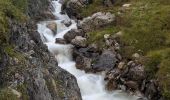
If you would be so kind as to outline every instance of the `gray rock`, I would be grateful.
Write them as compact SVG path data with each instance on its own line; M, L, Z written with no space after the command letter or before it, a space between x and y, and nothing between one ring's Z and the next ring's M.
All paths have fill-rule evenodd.
M137 82L133 81L129 81L125 82L125 85L130 89L134 90L138 90L138 86L139 87Z
M79 29L80 30L74 29L71 30L64 35L64 39L68 42L70 43L72 39L73 39L77 36L81 36L84 37L84 35L85 35L83 31Z
M53 22L49 22L47 25L48 28L52 31L54 35L56 35L57 29L57 23Z
M138 81L140 83L146 76L144 69L144 66L139 64L140 65L132 65L129 69L128 74L127 72L127 77L132 80Z
M158 82L155 80L151 80L145 85L146 87L145 88L145 92L144 93L146 97L150 100L160 100L161 97L159 87L158 89L159 85L158 87Z
M68 27L72 24L71 20L64 20L60 23L62 23L67 27Z
M94 14L90 17L84 18L83 21L80 22L79 28L82 28L85 32L89 32L95 29L103 26L108 25L114 22L115 20L115 15L114 15L109 12L105 13L99 12Z
M92 59L86 57L80 56L79 55L76 59L76 66L78 69L82 69L83 70L88 71L92 69L91 65L92 63Z
M115 54L111 51L110 50L106 50L104 51L103 51L102 55L98 58L100 59L95 62L97 63L94 63L93 68L94 69L97 71L97 70L100 71L106 71L111 69L115 67L117 61L118 61Z
M72 44L78 47L84 47L88 44L85 43L87 43L87 39L82 37L83 36L76 36L71 42Z
M117 89L117 84L114 80L110 80L106 85L107 90L112 91Z
M56 38L55 43L63 44L67 44L67 43L64 39L58 38Z

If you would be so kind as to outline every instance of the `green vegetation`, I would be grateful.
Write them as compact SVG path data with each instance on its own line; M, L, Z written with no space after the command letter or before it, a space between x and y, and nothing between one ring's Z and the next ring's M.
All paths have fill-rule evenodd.
M138 3L133 4L133 8L122 16L125 21L121 27L124 32L123 40L126 41L127 44L134 47L135 49L134 48L135 51L140 50L145 54L149 51L168 47L169 43L166 42L170 40L170 39L168 36L168 35L170 31L170 6L168 5L159 4L155 1L156 2L150 2L154 0L149 0L151 1Z
M163 90L162 88L162 93L165 99L165 100L169 100L170 98L170 91L169 93L170 89L170 83L169 85L170 81L170 48L166 48L168 49L164 49L150 52L147 54L147 57L149 57L149 60L144 64L146 64L146 68L145 68L150 79L151 78L158 78L161 86L162 86Z
M14 19L20 21L24 21L26 18L24 14L23 13L23 9L27 9L22 7L24 6L21 6L23 3L24 5L23 0L0 0L0 43L3 44L1 43L6 43L8 41L9 37L9 27L8 29L9 25L9 19ZM24 0L25 2L26 4L26 1ZM23 2L20 2L21 1Z
M104 42L104 38L103 38L105 34L109 34L112 35L118 31L115 27L111 26L107 26L107 27L102 28L98 30L97 30L87 33L88 37L88 44L96 43L96 44L100 46L100 48L101 48L105 47Z
M127 0L123 1L121 0L117 0L116 4L110 7L105 7L102 5L102 1L96 0L94 0L94 3L82 9L81 14L84 17L88 16L96 12L101 11L105 11L105 12L109 11L117 15L117 22L115 27L115 25L111 26L115 29L109 29L107 30L118 30L123 31L124 35L123 34L122 40L126 45L131 47L132 53L133 53L139 50L145 55L149 51L161 49L169 47L170 43L170 16L170 11L169 0ZM100 39L95 37L102 37L103 33L100 28L100 33L99 30L90 33L90 37L94 35L95 38L90 38L89 42L90 41L95 41L96 38L96 42ZM123 11L123 14L118 14L116 13L122 11L122 6L120 5L125 3L129 3L132 4L128 9ZM102 30L107 31L105 28Z
M91 15L96 12L106 12L108 11L116 15L116 25L109 26L109 28L104 28L88 33L89 36L88 41L90 43L96 43L103 47L104 44L103 39L103 35L105 34L109 34L113 35L115 33L122 30L123 34L120 38L123 46L121 52L123 57L127 58L131 58L132 54L136 52L140 53L141 54L146 58L144 62L141 62L146 65L145 69L147 72L148 78L158 78L160 81L160 85L163 87L162 92L163 96L166 100L170 100L170 83L170 29L170 0L116 0L115 4L113 6L107 7L106 7L102 5L102 1L98 0L94 0L94 3L82 9L81 14L84 17ZM132 5L127 9L122 7L122 4L126 4L124 3L128 3Z
M165 60L170 59L170 48L166 48L168 49L156 50L158 51L152 51L147 54L148 60L145 64L146 64L146 67L145 68L151 78L155 77L154 76L157 72L160 67L160 69L163 68L159 65Z
M113 13L117 11L117 10L120 6L122 4L130 0L116 0L115 5L114 3L114 7L112 6L109 7L103 6L103 4L102 0L93 0L93 4L87 6L81 9L80 15L84 17L86 17L92 15L94 13L99 12L97 11L106 12L112 12Z
M160 68L157 74L157 76L160 82L160 86L161 85L163 89L162 93L165 100L170 100L170 59L166 59L162 61L160 65Z
M0 99L3 100L19 100L16 95L12 93L10 89L0 89Z

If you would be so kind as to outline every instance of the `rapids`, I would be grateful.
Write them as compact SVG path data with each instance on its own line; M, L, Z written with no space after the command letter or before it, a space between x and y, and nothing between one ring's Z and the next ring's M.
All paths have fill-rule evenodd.
M53 14L56 16L56 20L51 21L57 23L57 34L54 36L51 30L46 27L47 23L49 23L49 21L44 21L38 24L38 31L40 34L42 41L47 45L50 52L55 55L56 58L58 62L58 66L66 70L75 76L77 80L78 86L79 86L82 97L83 100L135 100L137 99L135 96L129 95L118 90L116 91L110 92L106 91L104 86L105 86L104 78L102 74L98 75L94 74L89 74L84 72L84 71L76 69L75 64L75 63L72 59L72 50L73 46L69 44L68 45L58 44L55 43L55 38L63 38L64 34L68 32L69 30L78 28L77 27L77 25L75 21L70 19L66 14L61 14L61 7L62 5L58 2L60 1L52 1L52 5L53 5L55 10L54 10ZM67 27L61 22L63 21L70 21L72 22L71 26Z

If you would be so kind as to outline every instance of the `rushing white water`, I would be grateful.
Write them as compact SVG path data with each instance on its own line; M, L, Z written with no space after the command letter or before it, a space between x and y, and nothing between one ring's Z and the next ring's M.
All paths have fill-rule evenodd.
M51 30L46 27L47 23L49 23L49 21L42 22L38 24L38 32L40 33L42 41L47 45L50 52L54 54L57 60L60 67L66 70L75 76L77 80L81 93L83 100L136 100L136 97L132 96L129 95L120 91L106 92L104 85L105 87L104 77L101 75L90 74L86 73L83 71L76 69L75 64L75 63L72 59L72 47L74 46L70 45L56 44L55 42L55 38L63 38L64 34L68 32L69 30L77 28L76 23L72 20L66 15L64 15L60 14L61 10L61 4L58 2L60 1L52 1L53 7L54 5L55 11L52 13L55 15L57 20L51 21L57 23L57 34L54 36ZM70 21L68 20L72 21L72 25L68 27L67 27L61 22L64 21Z

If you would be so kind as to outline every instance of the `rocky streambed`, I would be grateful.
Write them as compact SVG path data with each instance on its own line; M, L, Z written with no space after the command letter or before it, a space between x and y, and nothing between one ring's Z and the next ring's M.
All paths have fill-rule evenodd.
M0 99L5 100L83 100L146 100L147 97L150 100L160 100L160 88L158 87L157 80L148 80L144 70L144 66L140 63L142 56L137 53L133 54L133 59L125 59L120 53L122 45L119 39L123 33L121 31L113 35L104 34L103 37L104 46L99 44L87 42L90 38L88 33L114 23L116 20L116 16L109 12L98 12L86 18L81 17L79 13L80 9L94 2L91 0L62 0L58 1L42 0L27 0L26 10L25 15L29 18L24 22L19 22L8 15L9 29L10 33L8 43L4 44L0 47L0 86L2 87L0 90ZM104 0L103 3L106 6L110 6L115 0ZM36 25L38 22L38 33Z
M104 34L103 36L104 48L102 45L95 43L89 43L88 39L90 38L88 33L110 25L110 24L114 24L116 20L116 16L115 15L110 13L111 12L98 12L88 17L82 19L79 15L79 11L78 9L85 7L85 6L91 4L93 0L92 1L86 0L82 0L78 1L70 0L71 1L67 2L63 8L63 12L64 12L68 13L70 17L78 19L77 20L77 29L72 29L65 34L63 40L65 44L70 43L74 45L73 52L73 59L75 60L76 64L76 68L77 68L86 72L87 73L104 73L104 79L106 83L107 84L103 84L108 91L122 90L131 94L140 97L137 99L142 100L157 100L161 98L159 84L158 86L158 81L154 79L153 80L149 80L147 74L146 76L145 66L141 63L145 58L141 55L137 53L133 54L131 59L124 58L123 55L120 54L122 46L121 41L120 39L123 33L120 31L116 33L113 34L115 35ZM107 6L107 5L112 3L111 0L104 0L103 4ZM60 43L60 41L56 40L56 43ZM123 5L123 7L127 7L129 6Z
M115 19L115 15L108 12L99 12L92 15L82 20L78 21L71 20L67 14L61 13L62 9L62 5L60 1L52 1L54 8L54 14L58 20L43 22L38 25L38 30L41 36L41 38L48 47L49 50L56 58L60 67L66 70L75 76L77 80L83 100L130 100L145 99L144 96L140 90L138 85L141 84L145 77L145 73L142 65L141 65L134 61L124 61L120 54L118 53L121 47L116 39L121 33L119 32L116 36L111 36L107 34L104 35L104 40L106 43L107 47L100 49L99 45L95 44L87 44L88 36L86 33L94 30L108 25L114 23ZM82 3L73 1L68 1L66 5L70 7L73 4L78 5L82 5ZM139 55L135 54L133 59L138 59ZM125 91L133 92L131 95L125 93ZM63 11L68 12L66 7ZM72 52L73 54L73 60L72 57ZM72 8L68 8L69 10Z

